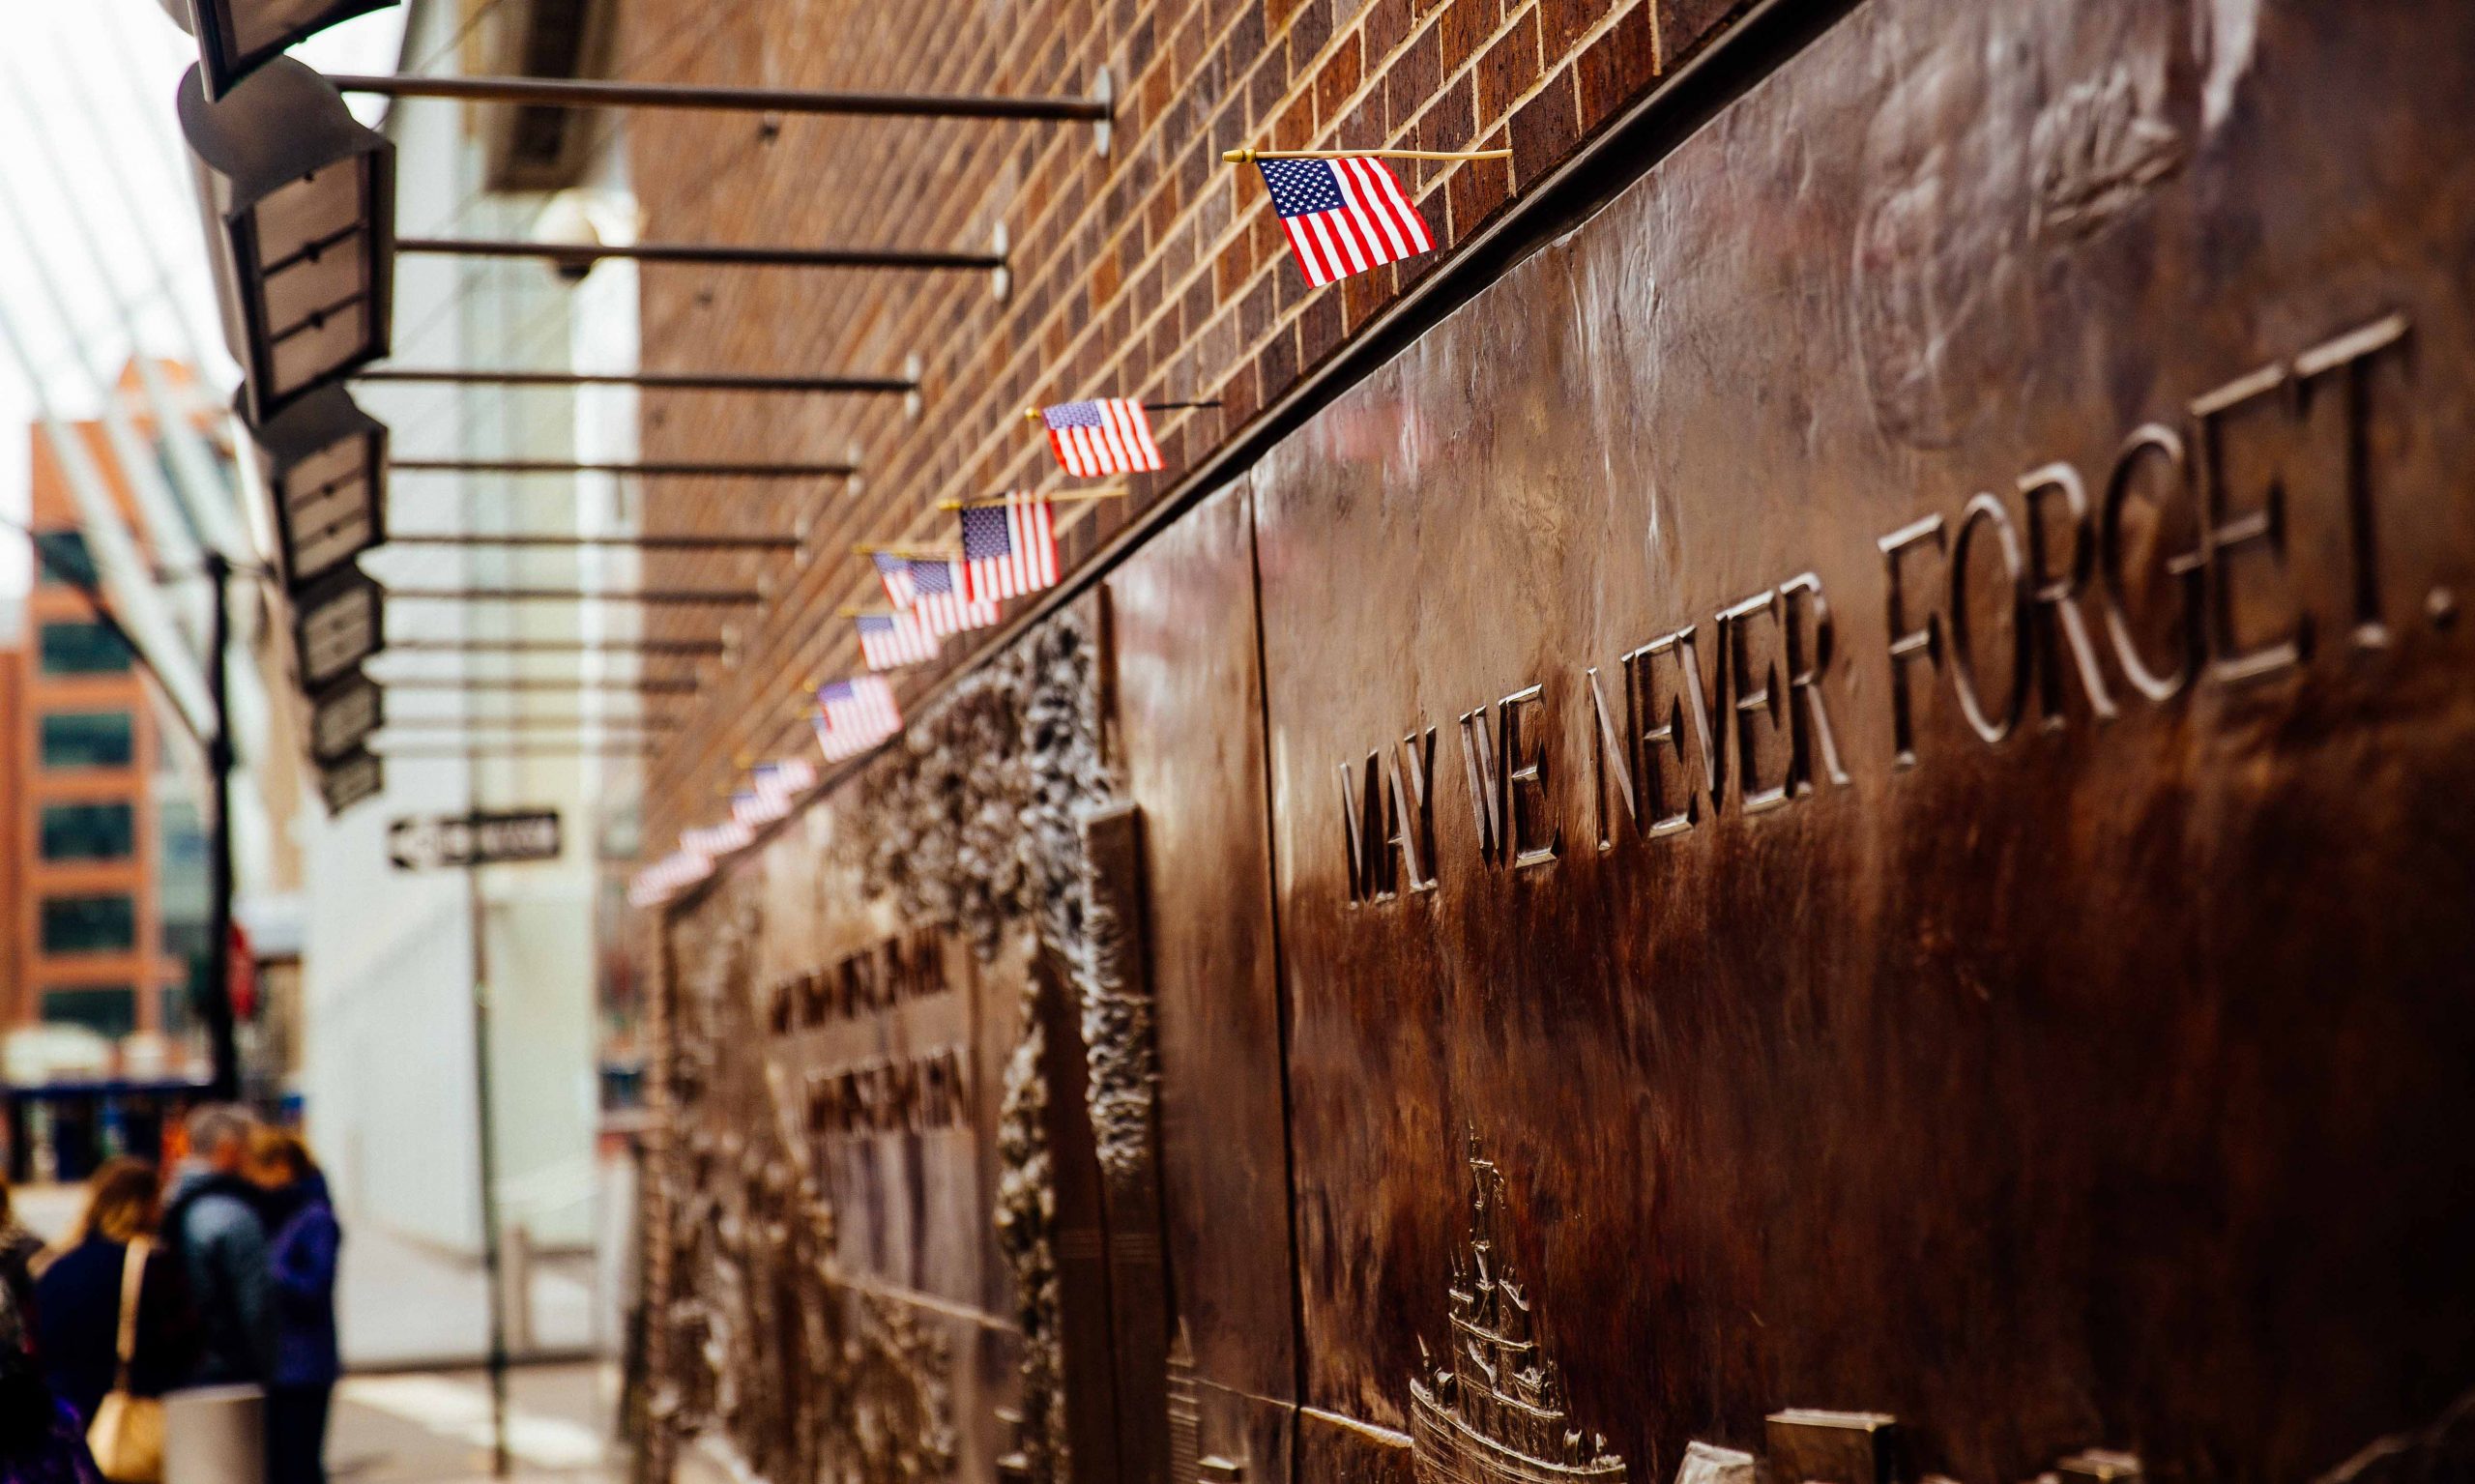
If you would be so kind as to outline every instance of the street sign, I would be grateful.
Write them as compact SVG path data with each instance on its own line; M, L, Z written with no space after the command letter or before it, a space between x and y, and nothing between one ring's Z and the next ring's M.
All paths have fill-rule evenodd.
M389 856L397 868L411 870L554 859L562 853L561 818L554 810L480 814L458 817L407 818L393 821L389 828Z
M329 814L336 815L383 791L385 786L384 761L364 749L356 748L337 760L321 764L319 771L319 784Z
M384 724L384 708L381 690L357 667L312 696L309 731L311 756L323 762L337 761L361 746Z

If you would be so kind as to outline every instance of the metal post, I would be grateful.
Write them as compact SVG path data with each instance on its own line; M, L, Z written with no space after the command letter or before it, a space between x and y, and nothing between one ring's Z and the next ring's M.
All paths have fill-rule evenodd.
M480 239L397 238L395 246L399 254L543 259L562 264L589 264L606 259L657 263L719 266L989 272L1008 266L1005 254L923 249L813 247L672 243L615 244Z
M506 76L429 76L330 73L327 80L342 92L399 98L423 98L570 107L644 107L793 115L939 117L1099 123L1109 121L1111 109L1106 98L1029 97L1016 98L962 95L852 93Z
M214 795L212 831L208 845L208 962L198 1008L209 1037L212 1099L233 1101L240 1086L234 1011L229 978L232 925L233 865L231 775L235 759L227 697L227 650L229 642L229 561L219 550L208 549L202 556L213 604L205 666L213 727L207 741L207 767Z
M389 462L393 472L480 473L519 475L555 474L597 474L641 477L756 478L765 479L847 478L859 472L857 463L667 462L663 461L609 462L523 459L421 459L396 457Z
M489 1293L487 1367L492 1409L492 1475L504 1479L510 1471L508 1426L510 1359L507 1341L506 1296L502 1285L502 1257L499 1229L490 1048L490 1013L486 947L487 916L479 862L466 867L471 921L477 1129L480 1219L486 1287ZM469 782L468 795L479 809L478 790Z
M744 374L658 372L618 373L477 368L377 368L353 373L353 379L364 382L535 387L628 386L659 390L762 393L802 393L908 395L918 389L915 379L881 376L804 377Z

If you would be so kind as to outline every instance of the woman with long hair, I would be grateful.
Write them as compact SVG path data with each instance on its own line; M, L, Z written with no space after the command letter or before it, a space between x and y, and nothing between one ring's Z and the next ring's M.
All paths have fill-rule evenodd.
M36 1334L44 1370L59 1396L89 1421L120 1374L119 1337L131 1243L147 1243L139 1266L133 1348L128 1365L128 1389L132 1396L155 1399L182 1382L195 1355L196 1332L184 1281L172 1257L154 1242L160 1218L160 1193L155 1167L140 1159L122 1157L104 1162L88 1180L88 1203L65 1243L36 1280Z

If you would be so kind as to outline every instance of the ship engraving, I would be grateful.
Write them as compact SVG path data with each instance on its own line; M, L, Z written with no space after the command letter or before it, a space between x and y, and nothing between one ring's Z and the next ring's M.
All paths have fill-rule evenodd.
M1446 1354L1440 1364L1420 1337L1421 1376L1411 1381L1412 1464L1417 1484L1625 1484L1623 1459L1608 1451L1605 1438L1571 1425L1559 1372L1539 1347L1535 1315L1498 1239L1504 1205L1503 1176L1471 1136L1470 1229L1465 1248L1454 1256L1448 1291L1450 1331Z

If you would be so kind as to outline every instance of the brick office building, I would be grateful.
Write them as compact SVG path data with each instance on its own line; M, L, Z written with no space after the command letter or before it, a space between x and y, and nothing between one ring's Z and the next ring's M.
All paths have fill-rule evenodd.
M21 704L11 708L0 746L15 780L7 850L15 928L8 945L12 992L6 1019L9 1027L83 1026L114 1044L109 1065L79 1070L150 1076L186 1071L190 957L203 951L204 845L196 805L173 780L157 699L130 651L53 567L38 562L23 605L22 645L15 663ZM95 581L95 569L61 466L46 439L32 439L31 525L56 564ZM113 464L101 423L81 423L72 430L86 439L127 518L137 518L132 494Z
M2475 190L2457 162L2475 87L2475 22L2462 6L1891 0L1722 8L1452 4L944 5L636 6L620 28L621 73L783 86L1080 94L1105 67L1119 103L1106 159L1079 126L675 119L630 133L650 238L975 247L1005 227L1016 279L1002 304L982 278L646 271L648 367L923 374L917 420L895 401L647 398L647 456L862 454L863 481L802 501L817 528L651 765L650 838L709 822L749 760L807 748L805 685L858 669L842 609L872 594L850 542L951 538L938 502L1057 480L1020 407L1099 393L1222 403L1161 422L1170 468L1071 528L1062 587L897 679L908 728L637 924L655 1040L647 1279L652 1472L699 1436L762 1478L1248 1484L2426 1478L2463 1469L2475 1352L2467 1312L2475 1040L2467 798L2475 429ZM1441 251L1318 292L1299 281L1257 180L1225 147L1504 144L1510 163L1410 167ZM715 489L670 509L712 530L772 511ZM666 577L740 569L661 557Z

